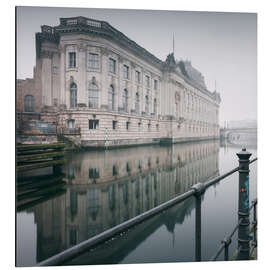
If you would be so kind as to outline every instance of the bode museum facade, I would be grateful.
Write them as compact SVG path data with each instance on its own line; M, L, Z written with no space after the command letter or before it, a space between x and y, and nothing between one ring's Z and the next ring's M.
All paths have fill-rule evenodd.
M52 27L45 25L41 26L41 32L36 33L36 62L33 79L17 80L17 113L21 118L53 123L57 127L57 131L67 136L82 146L89 147L96 147L164 143L172 143L186 141L219 138L219 115L220 95L216 91L210 92L205 85L204 78L199 71L194 68L189 61L176 61L172 52L165 61L159 59L123 34L106 22L80 17L72 18L60 18L60 25Z

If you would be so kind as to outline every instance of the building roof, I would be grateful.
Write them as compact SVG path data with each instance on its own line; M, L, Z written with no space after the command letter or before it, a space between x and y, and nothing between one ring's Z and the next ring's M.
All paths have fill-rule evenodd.
M219 102L220 102L220 97L218 93L213 92L213 93L208 90L205 84L204 79L200 72L193 67L189 61L180 61L176 63L173 53L168 55L166 61L163 61L158 58L129 38L121 32L116 29L107 22L93 19L81 16L76 17L60 18L60 25L52 27L47 25L41 26L41 33L36 33L36 47L37 57L40 57L40 51L42 40L49 40L58 44L59 41L59 36L63 34L74 33L85 33L103 37L116 42L125 48L131 50L134 54L150 63L160 70L174 72L181 76L186 82ZM180 72L177 72L177 65L179 68ZM217 93L219 97L217 99Z

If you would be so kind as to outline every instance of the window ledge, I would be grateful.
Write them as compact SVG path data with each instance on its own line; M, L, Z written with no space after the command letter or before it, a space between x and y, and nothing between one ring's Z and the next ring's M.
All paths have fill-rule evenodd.
M76 68L67 68L66 71L76 71L77 72L78 71L78 67L74 67Z
M99 68L91 68L87 67L86 71L89 72L101 72L101 69Z

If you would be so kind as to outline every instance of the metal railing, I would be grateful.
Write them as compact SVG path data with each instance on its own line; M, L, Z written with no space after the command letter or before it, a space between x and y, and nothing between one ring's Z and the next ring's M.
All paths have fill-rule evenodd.
M203 183L198 183L192 186L190 190L166 202L116 226L109 229L64 251L49 258L39 263L38 266L52 266L59 265L81 254L87 250L102 244L113 237L135 226L171 207L193 196L196 198L196 211L195 218L196 234L195 238L196 254L196 261L201 261L201 199L206 189L214 184L238 171L239 171L239 203L239 207L238 216L240 217L237 226L229 237L228 239L230 239L237 229L241 226L243 227L238 241L240 243L245 242L249 235L246 235L247 217L249 217L249 206L247 212L243 203L247 202L249 188L247 186L245 191L243 192L243 186L248 178L248 183L249 185L249 165L258 159L249 160L251 154L244 149L237 155L239 158L239 167L236 168L222 175ZM221 245L218 251L217 257L225 247L226 258L228 258L228 249L229 241L225 240ZM246 253L247 245L240 245L242 250L243 256L238 259L247 258ZM254 221L257 227L257 219L254 215ZM249 250L249 241L248 243L248 252Z
M224 249L224 260L227 261L229 260L229 247L232 242L232 238L235 233L239 228L241 224L244 220L242 217L238 222L229 236L224 238L221 242L221 243L216 253L211 257L210 261L215 261L219 256ZM249 253L249 258L251 257L254 251L254 250L257 246L257 199L254 199L249 209L249 213L253 208L253 219L252 226L249 231L253 234L252 240L250 240L251 244L251 249ZM241 248L241 244L238 248L237 253L237 257L239 258L240 251L242 250Z

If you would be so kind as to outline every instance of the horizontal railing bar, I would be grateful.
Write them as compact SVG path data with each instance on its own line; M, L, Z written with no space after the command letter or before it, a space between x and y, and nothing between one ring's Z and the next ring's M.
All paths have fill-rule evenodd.
M229 239L231 239L234 234L237 230L243 219L244 218L241 218L238 223L235 227L232 232L229 236Z
M210 260L211 261L215 261L219 255L220 255L222 251L225 247L225 243L222 243L219 247L219 248L217 252Z
M82 253L86 250L93 247L103 243L107 240L120 233L138 224L172 206L183 201L188 198L195 194L195 190L190 190L185 193L166 202L148 211L114 227L103 232L89 239L58 254L39 263L38 266L51 266L58 265Z
M249 164L251 164L256 161L257 161L258 158L257 157L249 161Z
M250 251L250 257L251 257L256 247L255 245L252 245L252 247Z
M204 184L205 186L205 188L207 188L212 185L227 177L236 172L239 170L239 167L237 167L232 170L222 175L208 181ZM248 163L250 164L256 161L257 159L257 157L253 159Z
M204 184L205 186L205 188L207 188L223 179L238 171L239 169L239 167L236 168L228 172L223 175L217 177L208 181Z
M212 256L213 257L209 260L213 261L216 260L216 259L219 255L222 250L224 249L225 245L225 244L223 241L220 245L218 250L216 254ZM242 220L241 218L238 223L234 228L232 232L227 239L227 240L231 240L232 237L237 230Z
M216 260L216 259L219 255L222 250L225 246L224 243L222 243L219 248L217 252L210 260L212 261ZM243 219L244 218L240 219L238 223L235 227L232 232L227 239L230 240L234 234L237 230ZM253 200L255 201L252 201L250 208L249 206L249 211L253 209L252 208L257 204L257 199ZM250 229L252 231L256 225L252 225ZM254 158L254 160L253 163L255 160ZM256 159L257 161L257 158Z

